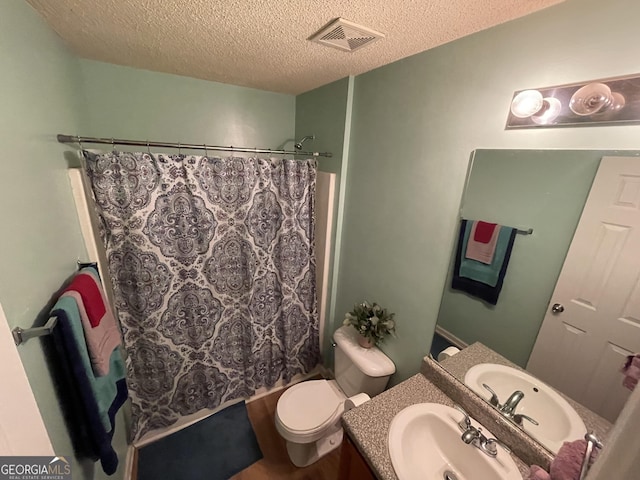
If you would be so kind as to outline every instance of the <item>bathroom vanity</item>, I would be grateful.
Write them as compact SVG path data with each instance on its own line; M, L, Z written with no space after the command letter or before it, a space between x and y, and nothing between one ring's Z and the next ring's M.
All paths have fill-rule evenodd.
M476 342L461 351L457 354L442 361L441 364L447 371L459 380L463 382L468 371L475 366L481 364L494 364L501 365L516 369L526 373L527 372L501 355L490 349L480 342ZM607 433L612 426L610 422L560 392L556 392L565 399L581 418L588 432L594 432L601 440L605 438Z
M432 403L450 406L458 405L465 409L471 417L492 432L495 437L512 449L511 456L524 479L528 478L529 465L536 464L548 469L554 455L519 428L504 418L487 402L472 391L449 371L454 371L461 375L473 365L479 363L492 363L513 364L483 345L478 344L464 350L447 360L447 370L430 358L423 359L421 372L379 395L359 407L344 414L341 420L349 439L343 444L339 480L376 478L382 480L397 480L388 447L389 430L394 417L405 408L420 403ZM611 425L606 421L574 402L589 431L594 431L603 440Z
M343 441L340 452L340 462L339 467L338 480L347 480L351 479L366 480L375 480L375 475L348 435L345 435Z
M398 413L405 408L412 405L425 402L436 403L453 406L454 402L420 372L396 386L382 393L359 407L344 414L342 420L346 432L371 469L376 478L383 480L397 480L392 464L388 449L388 433L391 422ZM359 477L347 477L339 476L340 480Z

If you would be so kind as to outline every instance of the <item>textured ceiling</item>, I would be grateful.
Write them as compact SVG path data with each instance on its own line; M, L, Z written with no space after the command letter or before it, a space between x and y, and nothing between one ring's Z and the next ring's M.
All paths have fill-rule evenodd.
M100 61L278 92L298 94L347 76L359 74L436 46L558 3L562 0L273 0L27 0L78 56ZM338 16L384 33L387 37L355 52L345 52L307 41L311 35Z

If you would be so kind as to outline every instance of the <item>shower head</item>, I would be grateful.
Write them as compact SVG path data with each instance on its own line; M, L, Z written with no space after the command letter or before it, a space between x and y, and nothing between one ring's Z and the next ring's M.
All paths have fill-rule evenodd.
M300 150L301 150L305 141L309 139L314 140L315 138L314 134L309 136L305 136L298 142L294 144L295 149Z

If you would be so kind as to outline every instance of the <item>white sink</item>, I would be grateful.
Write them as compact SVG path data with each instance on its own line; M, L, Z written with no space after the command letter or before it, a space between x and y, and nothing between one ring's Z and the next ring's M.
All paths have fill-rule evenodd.
M501 365L485 363L476 365L467 371L465 378L465 384L488 401L492 396L481 384L486 384L495 391L501 403L505 402L513 392L518 390L523 392L524 396L515 409L515 413L524 414L536 420L539 424L537 426L525 420L522 426L525 431L552 452L557 453L563 442L582 439L586 433L586 428L581 418L568 402L551 387L525 372L517 369Z
M497 456L493 459L473 445L465 444L461 438L462 433L457 424L465 417L460 411L445 405L430 403L421 403L405 408L396 415L391 423L388 439L388 447L393 467L399 480L443 480L448 472L450 478L461 480L523 480L514 461L506 451L499 447ZM483 428L483 434L488 437L493 436ZM474 427L481 427L476 422L472 421Z

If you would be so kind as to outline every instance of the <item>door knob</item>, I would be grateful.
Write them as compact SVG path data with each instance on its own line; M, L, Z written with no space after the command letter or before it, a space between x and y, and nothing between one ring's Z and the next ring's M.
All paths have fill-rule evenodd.
M561 313L564 311L564 307L562 304L556 303L552 306L552 312L555 314Z

